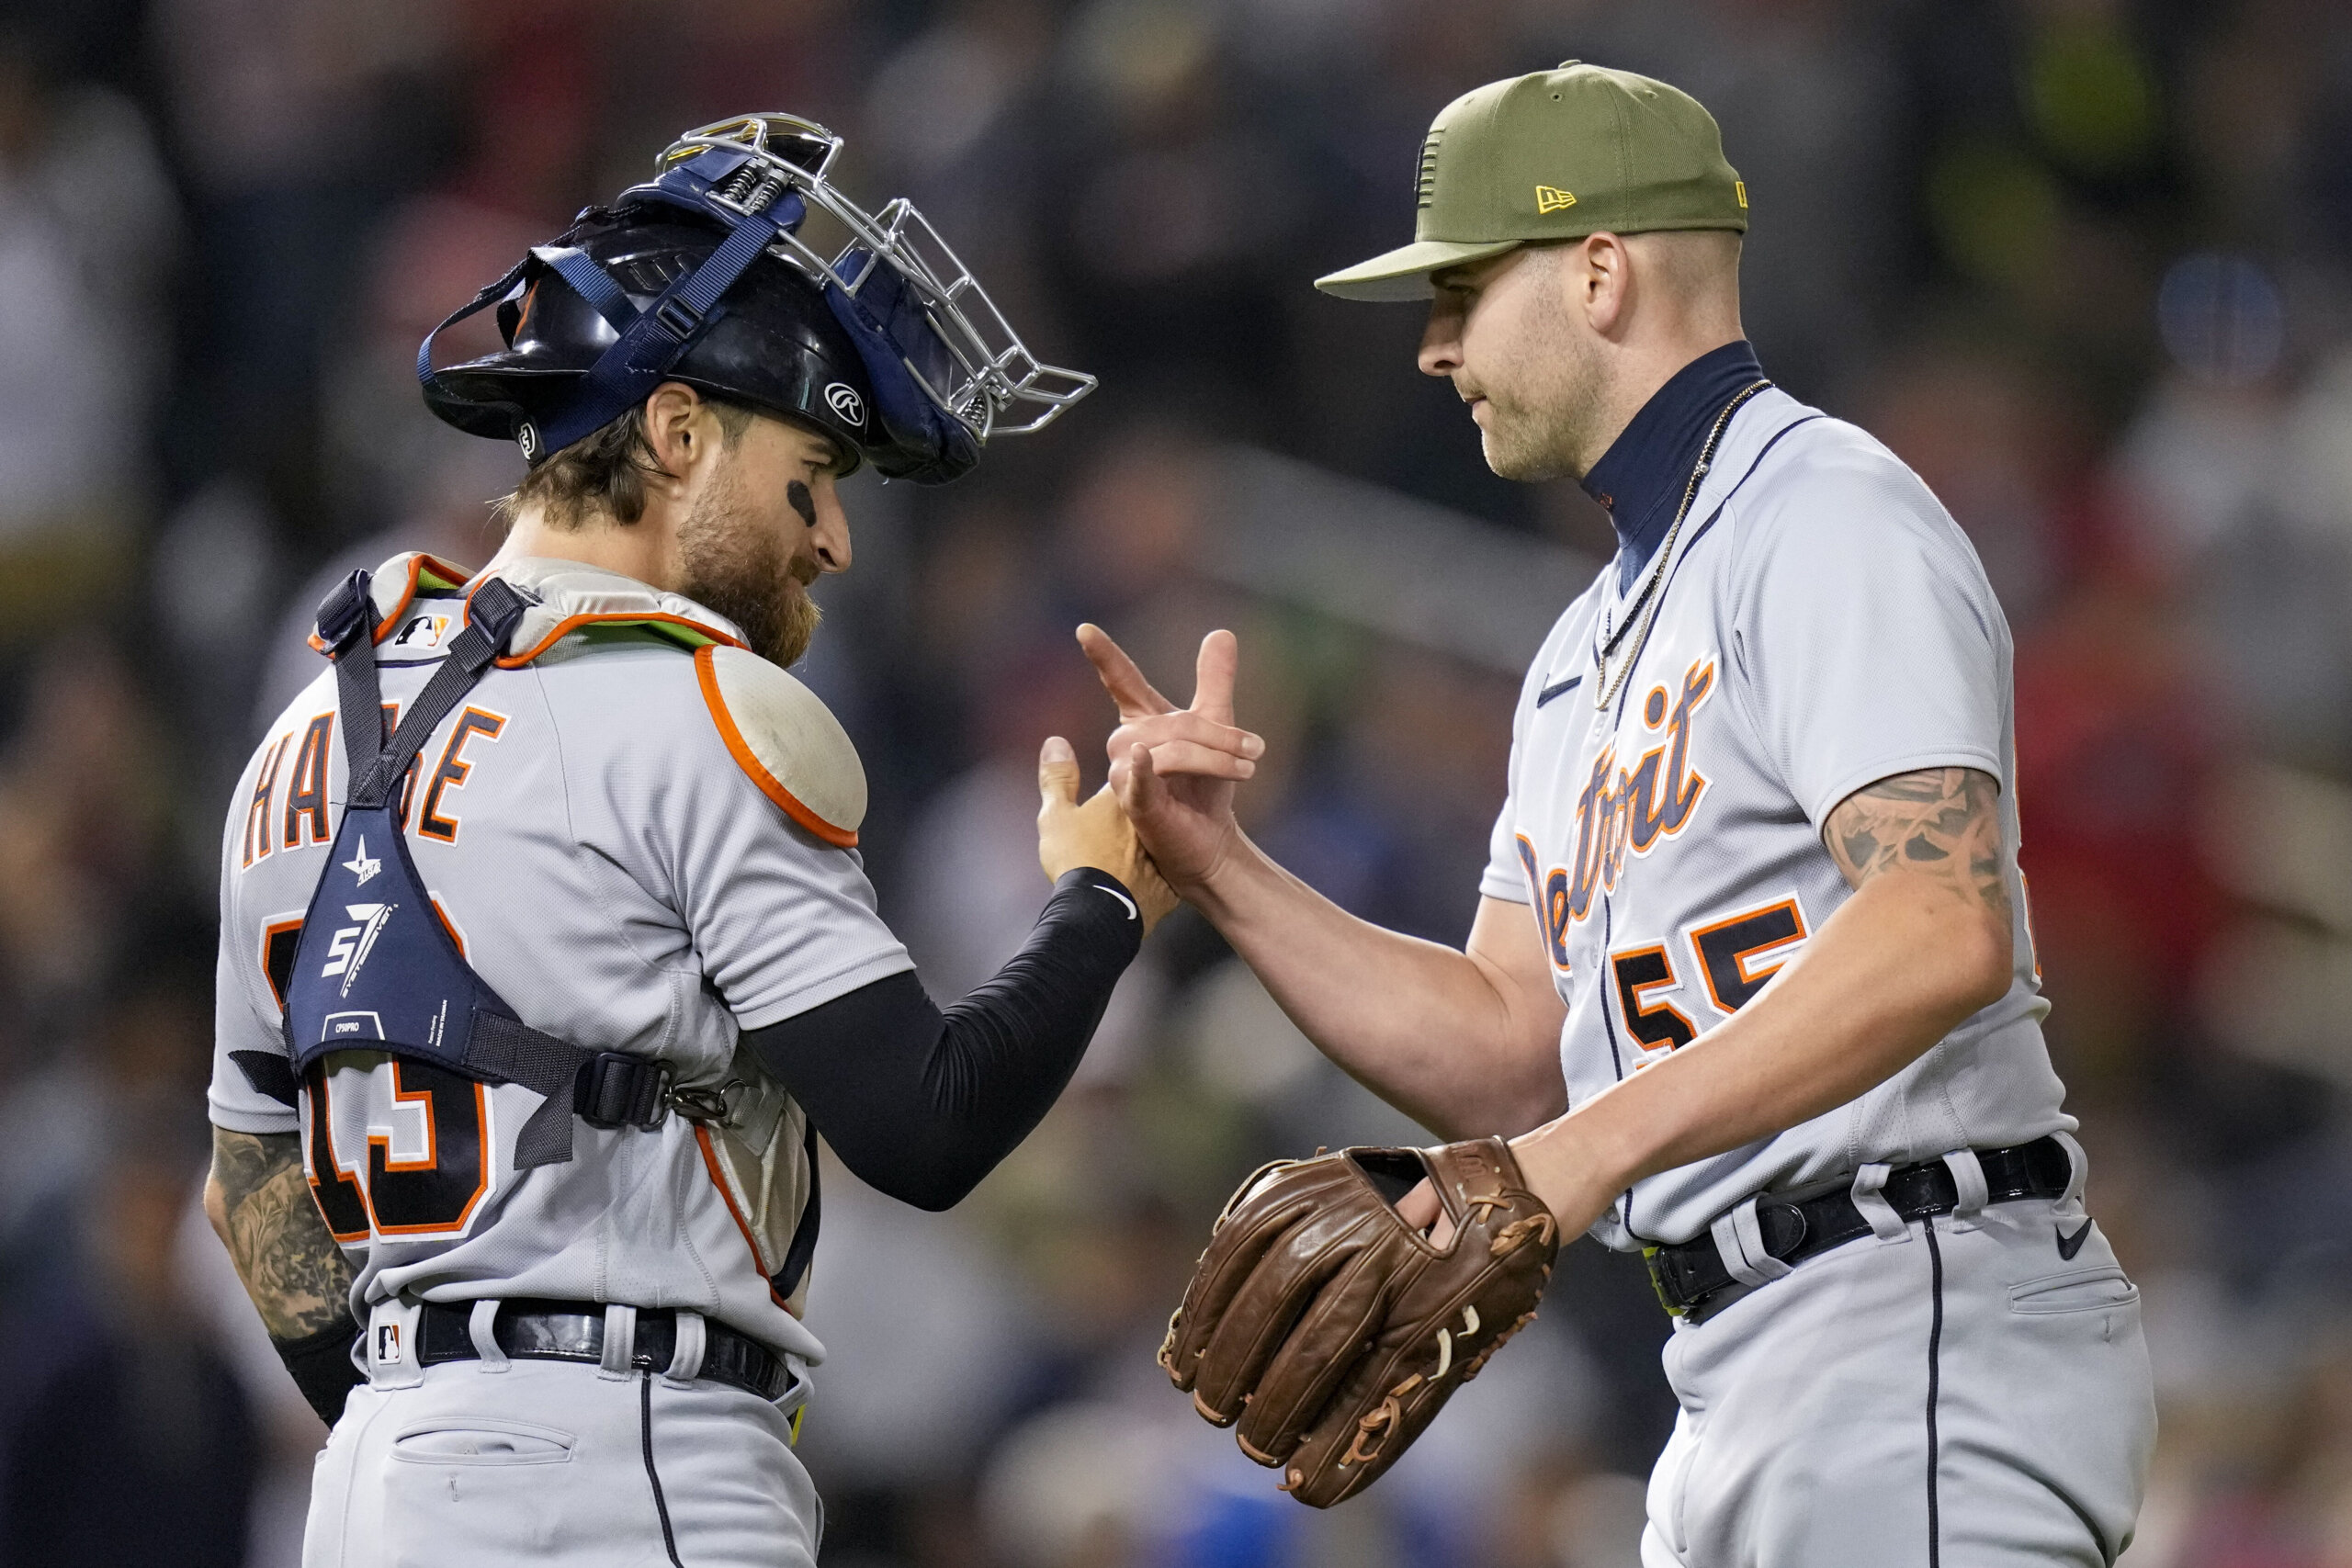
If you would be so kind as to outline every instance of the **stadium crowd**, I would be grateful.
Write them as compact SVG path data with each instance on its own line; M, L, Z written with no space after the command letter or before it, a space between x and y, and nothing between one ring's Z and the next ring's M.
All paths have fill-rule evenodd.
M913 197L1046 357L1100 374L1100 394L947 490L851 481L857 570L820 590L828 621L805 670L858 740L876 796L864 838L884 908L944 998L994 969L1044 899L1032 832L1036 742L1068 734L1096 774L1112 715L1069 632L1098 620L1178 691L1206 628L1241 634L1240 718L1271 742L1242 809L1279 857L1351 909L1446 941L1465 931L1501 778L1519 663L1611 546L1605 518L1573 484L1517 488L1489 475L1452 391L1412 372L1419 313L1322 299L1310 277L1402 239L1420 132L1459 91L1573 55L1668 78L1711 107L1755 203L1745 267L1750 337L1783 386L1873 432L1922 473L1976 543L2017 634L2018 790L2051 1041L2094 1161L2090 1203L2143 1290L2165 1430L2132 1568L2352 1568L2352 22L2328 0L281 0L0 2L0 1564L266 1568L295 1562L317 1423L292 1391L201 1217L217 846L230 784L264 723L317 666L299 630L333 576L407 547L479 563L520 457L435 423L411 370L423 332L686 127L749 108L789 108L847 133L850 189ZM1543 1313L1378 1493L1327 1516L1298 1509L1167 1388L1151 1353L1218 1201L1263 1158L1415 1132L1317 1056L1201 922L1180 916L1153 937L1064 1104L967 1205L942 1216L895 1206L831 1166L809 1323L831 1349L799 1450L829 1499L825 1562L842 1568L1597 1568L1631 1562L1645 1472L1673 1414L1654 1355L1668 1327L1637 1262L1575 1247Z

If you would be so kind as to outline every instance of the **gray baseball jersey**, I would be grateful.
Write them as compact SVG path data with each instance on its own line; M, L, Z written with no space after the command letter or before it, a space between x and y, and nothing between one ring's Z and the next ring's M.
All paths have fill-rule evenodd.
M1567 1012L1560 1049L1570 1104L1580 1103L1710 1028L1752 998L1851 893L1819 838L1827 815L1852 792L1887 776L1944 765L1978 769L1999 781L2017 967L2009 991L1888 1081L1854 1101L1758 1143L1644 1179L1593 1230L1616 1248L1692 1238L1718 1213L1759 1190L1799 1185L1876 1161L1901 1163L2073 1129L2039 1029L2042 1014L2022 880L2017 869L2009 633L1971 546L1921 481L1867 434L1768 389L1734 414L1672 547L1652 563L1662 596L1631 671L1606 705L1596 700L1639 634L1623 639L1601 677L1600 648L1627 622L1647 571L1626 582L1614 564L1563 614L1529 671L1516 710L1508 798L1495 828L1483 894L1530 904Z
M514 1139L540 1097L517 1084L481 1086L469 1106L405 1091L394 1063L379 1051L330 1056L324 1105L288 1106L258 1089L237 1055L283 1053L278 998L348 781L328 666L270 728L241 777L223 843L212 1122L235 1132L303 1134L313 1185L334 1184L333 1211L364 1217L339 1235L357 1269L356 1310L390 1300L548 1297L691 1309L811 1362L823 1351L770 1285L807 1193L802 1112L739 1044L739 1037L912 965L882 920L854 846L864 781L838 728L797 682L739 648L736 627L695 604L577 564L526 559L501 571L537 602L513 648L424 746L405 793L406 841L433 903L472 967L530 1025L591 1051L623 1051L663 1060L680 1086L720 1095L728 1114L696 1122L673 1114L657 1129L573 1127L573 1160L517 1170ZM388 707L413 701L461 622L465 570L411 556L391 561L377 577L382 696Z

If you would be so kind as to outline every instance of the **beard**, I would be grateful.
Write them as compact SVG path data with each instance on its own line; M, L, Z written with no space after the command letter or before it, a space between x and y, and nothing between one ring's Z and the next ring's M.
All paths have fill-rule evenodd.
M682 593L738 625L751 651L785 669L805 655L821 618L821 611L805 590L820 572L816 563L787 551L775 527L759 523L745 505L730 468L713 479L682 525L679 536Z

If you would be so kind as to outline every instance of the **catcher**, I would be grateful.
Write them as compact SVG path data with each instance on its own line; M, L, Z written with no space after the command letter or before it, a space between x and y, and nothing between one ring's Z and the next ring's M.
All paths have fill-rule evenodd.
M1163 1352L1175 1382L1309 1503L1349 1496L1386 1466L1534 1303L1556 1227L1644 1254L1676 1328L1663 1359L1682 1411L1650 1485L1645 1565L2109 1564L2131 1539L2154 1428L2136 1292L2081 1203L2086 1167L2045 1049L2012 792L2011 644L2001 610L1966 539L1918 479L1869 435L1775 389L1741 333L1736 265L1749 200L1703 107L1664 83L1577 63L1474 90L1437 117L1420 159L1416 243L1318 281L1342 298L1431 299L1419 365L1463 396L1494 471L1524 481L1574 476L1612 516L1620 551L1537 651L1517 705L1509 782L1466 948L1455 952L1355 920L1272 863L1235 825L1230 798L1262 748L1232 724L1233 638L1211 634L1190 709L1175 711L1099 630L1080 633L1125 719L1111 743L1114 784L1154 859L1331 1059L1455 1145L1433 1151L1355 1151L1262 1172L1221 1220Z
M518 443L529 464L500 555L481 574L418 555L354 576L322 606L315 644L334 663L272 728L244 772L224 840L209 1209L290 1371L332 1430L315 1472L303 1560L313 1568L399 1563L813 1564L822 1512L791 1446L822 1348L799 1319L818 1225L817 1131L874 1188L929 1209L952 1205L1031 1130L1067 1083L1146 927L1172 903L1107 794L1079 805L1075 755L1057 738L1041 756L1040 861L1057 886L1026 944L990 982L942 1012L880 917L856 850L866 784L848 736L788 673L817 624L807 584L852 562L837 479L860 463L922 483L969 470L985 437L1037 426L1091 384L1036 363L924 221L902 201L869 215L828 177L842 142L811 122L764 114L691 132L662 157L655 179L590 212L458 313L497 307L505 348L446 370L419 358L428 402L461 429ZM812 206L853 235L830 259L799 237Z

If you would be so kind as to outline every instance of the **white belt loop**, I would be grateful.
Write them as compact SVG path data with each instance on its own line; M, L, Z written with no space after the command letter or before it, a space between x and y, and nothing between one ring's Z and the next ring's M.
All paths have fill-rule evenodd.
M472 1303L468 1325L469 1337L480 1361L480 1371L503 1373L511 1370L511 1361L506 1352L497 1343L494 1337L494 1322L501 1303L495 1298L484 1298Z
M707 1346L705 1319L699 1314L679 1308L674 1314L674 1346L669 1366L663 1374L664 1381L678 1385L692 1382L699 1374Z
M1873 1234L1882 1244L1905 1242L1911 1237L1908 1226L1883 1194L1883 1190L1893 1169L1891 1163L1880 1162L1862 1165L1856 1173L1850 1191L1851 1199L1857 1209L1869 1224Z
M371 1385L379 1390L416 1387L422 1384L424 1374L416 1342L422 1308L419 1303L397 1297L376 1303L371 1310L363 1355Z
M1976 1229L1989 1195L1988 1184L1980 1159L1973 1148L1962 1148L1946 1154L1940 1157L1954 1178L1957 1192L1951 1226L1955 1232Z
M1736 1282L1756 1287L1784 1277L1793 1270L1790 1264L1770 1255L1764 1246L1757 1215L1759 1193L1717 1218L1711 1224L1711 1233L1722 1262Z
M635 1306L622 1303L609 1303L605 1310L605 1329L599 1376L608 1380L621 1380L631 1376L635 1348L637 1311Z
M2049 1135L2065 1150L2070 1163L2070 1173L2065 1190L2058 1201L2060 1206L2079 1202L2083 1196L2087 1174L2087 1158L2081 1145L2070 1132L2057 1131Z

